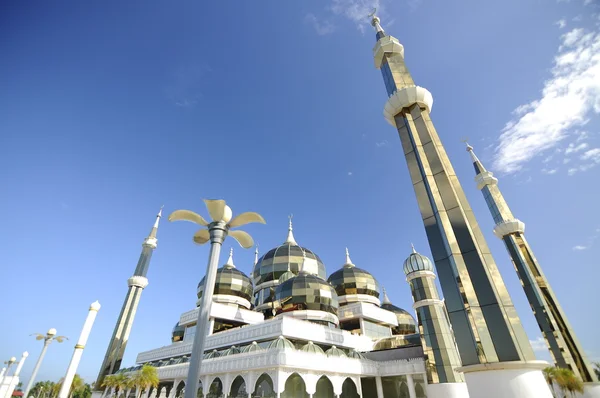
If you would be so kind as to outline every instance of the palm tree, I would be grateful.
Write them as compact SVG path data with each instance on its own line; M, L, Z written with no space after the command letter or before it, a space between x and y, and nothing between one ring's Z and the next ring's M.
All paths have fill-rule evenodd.
M547 367L543 369L543 373L546 380L549 386L553 396L555 396L554 391L554 383L556 379L556 374L557 368L553 367Z
M146 364L132 376L133 384L137 388L136 394L136 398L140 398L142 393L151 387L157 388L159 384L159 380L158 373L156 367Z
M573 372L569 369L563 368L555 368L555 379L560 388L562 392L568 391L570 396L574 396L573 392L578 392L583 393L583 384L581 380L577 378Z
M70 388L69 394L69 398L73 398L73 397L76 392L78 394L85 389L85 383L83 379L77 374L75 374Z
M120 394L120 393L125 392L125 391L128 387L130 382L129 378L130 377L123 373L119 373L114 375L115 382L115 386L117 391L117 393L116 397L118 398Z
M600 379L600 362L594 362L594 370L598 378Z

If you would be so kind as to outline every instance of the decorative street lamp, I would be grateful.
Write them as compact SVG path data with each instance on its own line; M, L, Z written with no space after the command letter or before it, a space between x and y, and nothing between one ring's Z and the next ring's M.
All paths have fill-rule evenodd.
M231 236L244 248L251 248L254 243L252 237L247 233L240 230L230 231L230 228L238 227L253 222L266 223L262 216L254 212L245 212L232 219L232 211L224 200L204 200L206 206L212 220L210 223L197 213L187 210L176 210L169 217L169 221L189 221L208 228L201 229L194 234L193 241L197 244L201 245L210 241L211 244L203 291L199 306L196 330L185 388L185 398L196 398L198 387L199 374L208 326L217 269L221 247L227 235Z
M4 382L4 381L8 375L9 372L11 367L16 361L16 357L11 357L8 361L4 361L4 364L8 364L7 365L5 369L7 370L3 373L3 377L0 380L0 389Z
M8 384L6 394L5 392L4 398L10 398L16 386L19 375L24 364L25 360L29 355L29 354L26 350L22 355L21 359L18 363L18 365L11 379Z
M55 328L51 328L45 335L39 333L31 334L36 336L36 340L44 340L44 345L29 380L24 394L24 398L27 398L30 390L32 387L36 377L38 371L40 367L44 357L47 349L51 342L55 340L59 343L61 343L65 340L69 339L65 336L56 336L57 332Z

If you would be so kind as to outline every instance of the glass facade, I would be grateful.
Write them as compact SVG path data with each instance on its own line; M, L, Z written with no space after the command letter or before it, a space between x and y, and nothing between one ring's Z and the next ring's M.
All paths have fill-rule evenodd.
M194 325L186 327L184 336L183 341L184 341L188 342L193 341L195 335L196 329L196 325Z
M403 375L396 376L382 377L382 383L384 395L384 398L410 398L407 376Z
M185 327L180 326L178 322L173 329L172 334L172 339L171 339L173 343L181 341L184 339L185 331Z
M376 338L391 337L391 331L388 326L378 324L365 319L363 320L364 335L368 336L372 338Z
M275 294L278 307L277 308L277 313L299 310L318 310L328 312L337 316L338 306L338 300L337 295L332 286L320 277L310 274L302 273L296 277L288 280L277 286Z
M233 267L227 265L218 269L217 272L216 281L214 289L214 294L230 295L240 297L249 301L250 303L252 301L253 287L250 278L240 271ZM199 300L202 296L205 278L203 277L198 286L198 291L197 296Z
M252 278L256 286L269 281L277 280L288 271L290 271L297 275L303 263L303 250L306 255L306 264L304 264L305 271L319 276L324 279L326 278L326 272L325 267L320 258L310 250L290 243L286 243L269 251L260 258L254 268L252 274Z
M390 303L385 303L380 306L384 309L394 313L396 315L398 326L392 327L392 335L405 335L412 334L416 333L416 322L412 315L403 309L396 306Z
M335 272L328 278L328 282L334 287L338 296L341 296L353 294L361 294L370 295L379 298L379 285L375 278L368 272L359 268L352 266L345 266Z

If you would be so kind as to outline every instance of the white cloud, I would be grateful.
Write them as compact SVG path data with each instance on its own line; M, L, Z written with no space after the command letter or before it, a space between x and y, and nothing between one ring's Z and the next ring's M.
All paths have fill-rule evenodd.
M322 36L330 34L335 31L335 27L332 23L327 20L321 20L317 18L314 14L310 13L304 17L305 23L312 25L317 34Z
M557 21L556 20L555 24L558 25L559 29L563 29L567 24L566 20L564 19L562 19Z
M547 351L548 349L547 344L544 338L542 337L538 337L534 340L530 340L530 343L534 351Z
M569 168L568 171L568 175L571 176L577 173L580 170L577 168Z
M349 176L352 176L353 174L354 173L350 171L346 174Z
M565 155L569 155L569 154L578 152L587 148L588 146L588 144L587 143L583 143L576 145L573 143L572 143L566 148L565 153Z
M386 140L382 140L384 141L377 142L374 144L378 147L383 147L388 145L390 143Z
M589 150L582 154L581 159L584 160L588 160L592 161L596 163L600 163L600 148L594 148Z
M514 117L505 125L499 138L499 144L495 154L494 167L501 172L513 173L521 169L525 163L547 150L555 147L564 139L572 133L572 129L586 124L593 113L600 113L600 33L590 33L583 29L574 29L561 36L561 44L555 57L550 79L545 81L540 98L518 107L513 112Z
M588 246L581 245L577 245L572 248L575 251L582 251L588 249Z
M542 171L543 173L551 175L556 173L559 170L557 169L544 169L546 168L542 169Z
M342 15L356 23L358 28L363 32L365 27L370 24L368 16L375 8L381 10L380 0L332 0L331 9L336 15Z
M585 6L592 4L594 0L584 0L583 5L584 3L584 7Z

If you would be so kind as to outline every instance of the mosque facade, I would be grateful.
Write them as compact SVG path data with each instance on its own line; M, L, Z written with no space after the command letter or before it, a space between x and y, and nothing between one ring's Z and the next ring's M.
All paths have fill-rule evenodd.
M413 250L401 266L411 289L416 319L407 311L394 305L373 275L353 263L347 250L339 268L329 275L319 256L296 242L291 221L285 241L258 258L257 251L251 275L246 275L235 267L232 250L228 259L217 271L205 348L201 363L197 397L356 398L551 398L552 394L541 372L549 364L535 359L532 348L498 269L430 117L433 99L429 91L415 84L405 64L404 48L396 38L385 33L377 17L373 15L372 24L377 32L373 54L376 68L380 69L388 96L384 109L384 117L398 132L432 254L432 260ZM98 380L111 373L132 374L147 364L157 367L160 385L145 392L143 398L183 398L199 311L197 307L182 314L174 326L170 345L139 353L134 366L122 368L120 363L141 291L146 285L145 275L152 251L156 246L156 228L146 240L140 262L129 284L130 288ZM566 322L555 332L551 326L565 318L549 289L547 296L530 300L541 327L559 365L561 360L574 370L587 371L589 367L578 344ZM584 397L600 397L600 386L594 378L588 376ZM513 259L523 281L534 271L531 264L519 264ZM538 278L529 290L535 293L547 285L546 279ZM197 292L197 306L202 303L206 283L201 279ZM111 396L111 389L94 392L95 398ZM437 277L442 288L444 300L434 282ZM551 313L547 320L540 320L543 313ZM566 345L571 350L566 354L560 349Z

